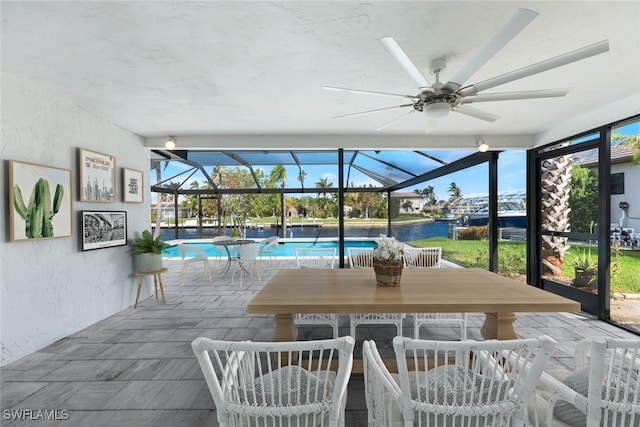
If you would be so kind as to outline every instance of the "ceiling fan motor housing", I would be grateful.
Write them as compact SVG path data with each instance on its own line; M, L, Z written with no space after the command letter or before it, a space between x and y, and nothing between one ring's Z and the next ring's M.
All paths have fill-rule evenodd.
M422 97L414 102L413 107L416 110L424 113L432 118L442 118L447 116L451 110L453 108L459 104L461 100L460 96L454 93L442 93L440 94L427 94L423 99Z

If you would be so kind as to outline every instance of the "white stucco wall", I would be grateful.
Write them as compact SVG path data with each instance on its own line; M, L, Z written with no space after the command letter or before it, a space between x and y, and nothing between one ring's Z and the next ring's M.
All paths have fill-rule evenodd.
M611 173L617 173L624 172L625 194L611 194L611 222L618 224L626 228L634 228L636 233L640 232L640 165L636 165L631 163L611 164ZM623 213L619 206L622 201L628 202L629 206L627 212L627 216L621 225L621 220Z
M1 75L2 112L1 157L2 188L3 196L0 201L3 225L0 229L1 270L0 275L0 322L1 365L6 364L80 330L133 304L137 283L133 275L133 263L130 246L126 246L82 252L80 248L80 230L77 218L80 210L125 210L127 214L129 240L133 239L134 233L149 227L150 217L149 188L145 188L145 204L121 203L121 167L143 170L148 177L149 151L144 148L142 138L91 114L79 107L10 76ZM32 241L10 242L9 225L8 160L17 160L69 169L72 173L73 205L73 237L61 238ZM117 203L90 203L78 201L78 147L114 155L116 159L116 179ZM149 295L152 287L148 284L141 298Z

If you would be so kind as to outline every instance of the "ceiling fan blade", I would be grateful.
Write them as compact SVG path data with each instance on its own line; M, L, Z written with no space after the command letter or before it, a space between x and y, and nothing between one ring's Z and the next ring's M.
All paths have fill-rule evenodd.
M493 122L500 118L500 117L491 113L480 110L475 108L462 105L459 105L451 110L471 117L472 117L490 122Z
M344 88L328 86L324 86L323 89L326 90L341 92L345 92L362 94L389 97L400 98L409 100L413 100L418 97L411 95L405 95L389 93L372 91Z
M571 89L549 89L547 90L540 90L524 91L508 92L484 94L480 94L468 96L462 99L463 104L467 104L475 102L501 101L506 100L520 100L541 98L564 97Z
M518 34L531 22L538 16L537 12L530 10L521 8L514 14L504 27L500 30L461 68L452 76L447 84L452 91L456 91L460 87L499 51Z
M458 94L464 97L476 94L481 91L533 75L542 72L578 61L605 52L609 51L609 43L607 39L599 42L531 65L463 88L458 91Z
M400 121L410 114L416 111L415 109L411 109L411 110L404 114L398 117L382 126L376 129L376 131L380 131Z
M354 117L357 116L364 115L376 112L388 110L397 108L413 106L413 104L403 104L403 105L387 107L371 110L369 110L361 112L353 113L342 115L331 117L335 119L350 117Z
M433 90L431 85L429 82L392 37L384 37L379 39L380 42L385 48L411 77L420 89L429 89Z

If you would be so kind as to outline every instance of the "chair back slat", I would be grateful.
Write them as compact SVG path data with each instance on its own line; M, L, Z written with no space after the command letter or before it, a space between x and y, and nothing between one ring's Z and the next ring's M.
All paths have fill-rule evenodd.
M348 248L347 247L349 264L350 268L373 268L373 248L350 248L352 247Z
M410 268L441 268L441 257L442 247L429 247L427 248L406 248L403 250L404 254L403 255L405 267Z
M296 261L299 268L334 268L336 248L307 248L297 247L294 248L295 252Z

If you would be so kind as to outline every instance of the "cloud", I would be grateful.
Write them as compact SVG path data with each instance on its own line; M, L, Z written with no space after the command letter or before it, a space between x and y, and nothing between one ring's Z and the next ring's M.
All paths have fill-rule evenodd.
M329 181L334 180L336 177L336 175L332 173L325 173L320 177Z

